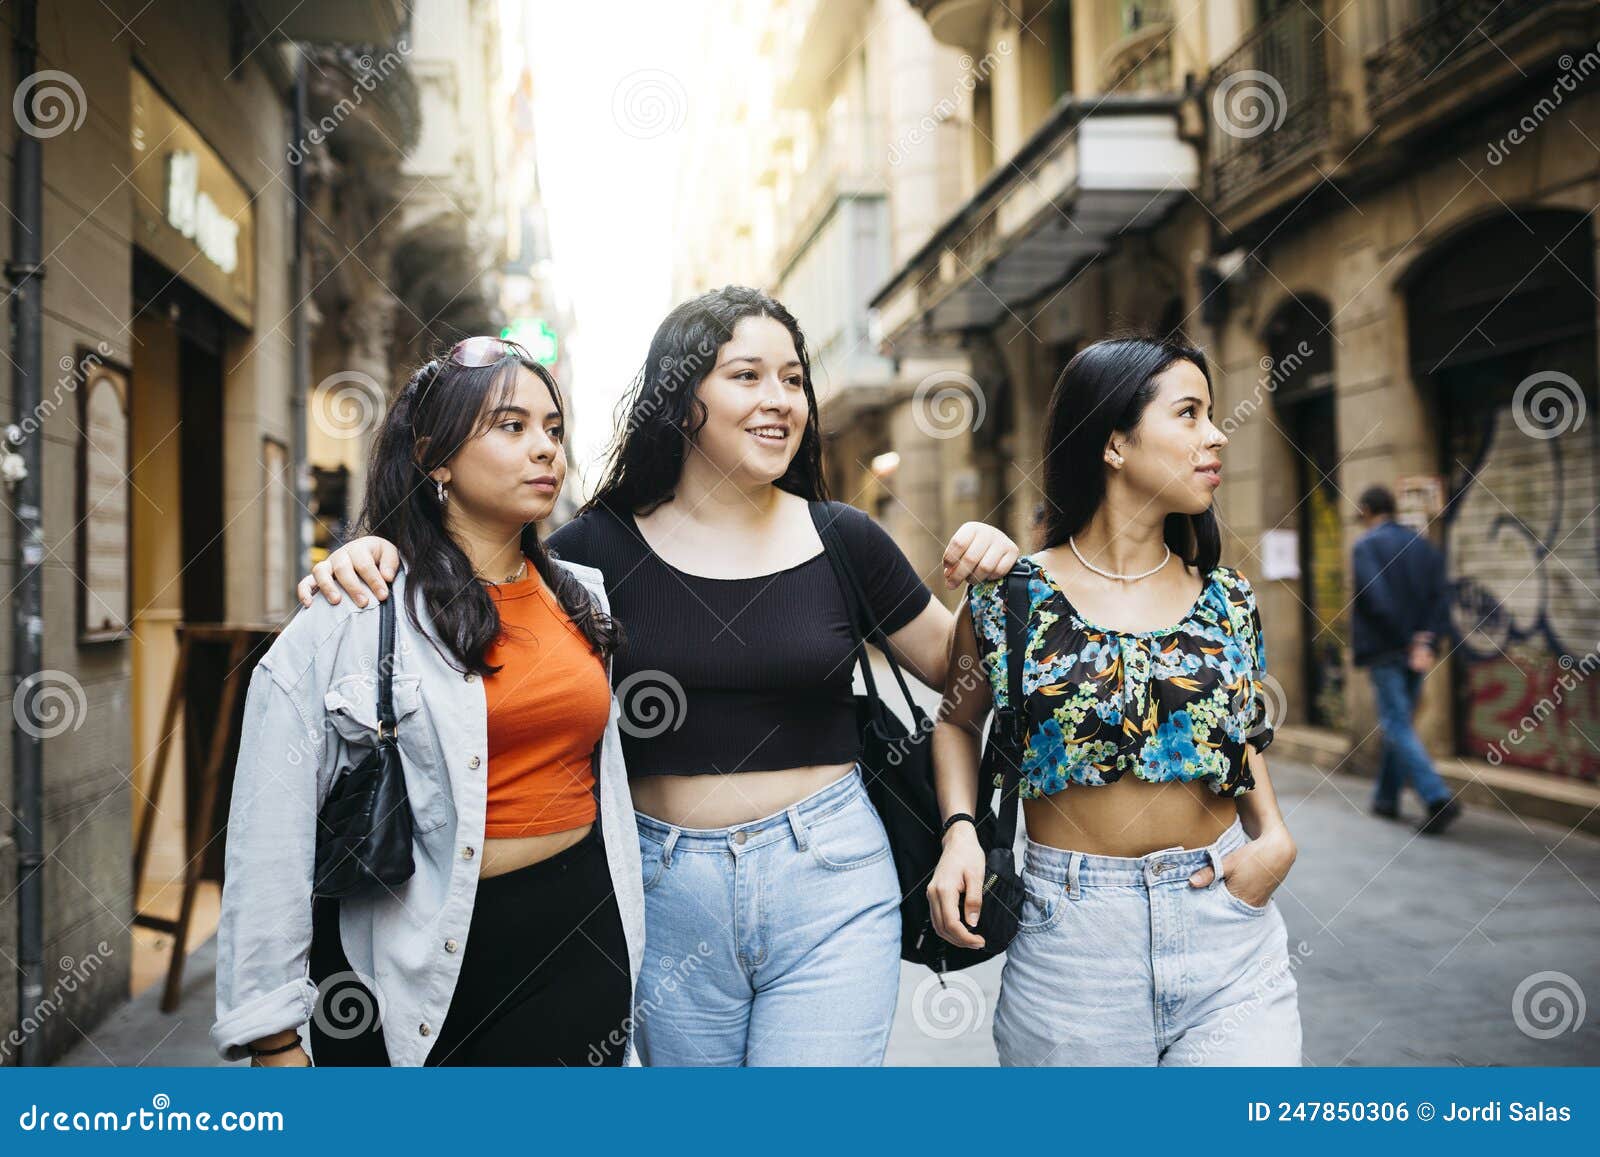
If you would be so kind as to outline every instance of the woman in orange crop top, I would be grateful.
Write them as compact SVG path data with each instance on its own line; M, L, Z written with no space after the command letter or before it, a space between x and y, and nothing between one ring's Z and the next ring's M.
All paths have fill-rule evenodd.
M221 1039L241 1038L260 1064L303 1065L297 1030L309 1011L311 1051L318 1065L620 1065L643 943L643 899L632 814L610 689L609 662L618 640L597 572L553 559L538 540L537 526L553 509L566 475L561 394L549 372L513 343L482 336L465 340L419 369L394 402L374 447L364 522L402 545L409 564L396 582L395 668L398 745L414 820L413 875L384 894L313 900L309 949L298 946L299 913L289 909L270 976L234 961L271 954L240 943L274 855L295 854L311 835L290 816L275 831L248 801L236 801L238 840L230 838L229 951ZM335 721L343 744L370 747L378 734L360 723L371 699L358 673L327 689L289 647L270 678L251 685L289 681L302 702L349 716ZM365 638L379 627L364 598L349 607L314 607L289 627L297 640L315 631L321 664L334 664L347 636ZM293 1021L293 1027L254 1037L243 1029ZM305 1009L305 957L317 1009ZM353 1028L344 1017L351 1010L368 1010ZM310 881L297 863L287 879Z
M1285 925L1271 897L1296 857L1261 755L1273 736L1266 700L1265 647L1254 593L1242 573L1219 565L1220 535L1213 507L1227 436L1216 426L1204 353L1173 341L1141 338L1095 342L1070 360L1055 388L1047 421L1043 471L1046 495L1045 548L1020 561L1029 574L1021 710L1026 733L1019 784L1027 832L1021 926L1007 952L993 1028L1001 1062L1008 1065L1299 1065L1301 1032ZM976 947L985 859L970 818L977 809L980 729L991 708L1008 695L1004 580L973 584L959 620L933 747L946 847L928 890L937 932L957 946Z

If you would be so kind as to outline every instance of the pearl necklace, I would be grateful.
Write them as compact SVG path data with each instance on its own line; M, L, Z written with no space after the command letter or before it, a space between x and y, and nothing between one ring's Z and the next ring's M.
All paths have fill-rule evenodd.
M1150 576L1162 569L1170 559L1171 555L1170 547L1164 544L1164 556L1162 562L1149 570L1136 574L1120 574L1104 570L1093 565L1085 558L1077 546L1074 538L1069 535L1069 544L1078 560L1087 568L1097 574L1110 579L1125 581L1136 581Z
M494 580L488 579L480 574L476 576L481 581L494 585L510 584L518 581L525 576L528 566L528 560L525 556L517 571L502 580Z

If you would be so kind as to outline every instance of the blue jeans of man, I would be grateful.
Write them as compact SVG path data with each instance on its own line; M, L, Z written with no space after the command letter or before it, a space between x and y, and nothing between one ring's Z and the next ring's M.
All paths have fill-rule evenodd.
M1403 659L1375 663L1368 667L1376 697L1380 727L1383 733L1383 751L1372 803L1377 807L1397 808L1402 789L1408 781L1427 805L1432 806L1450 798L1452 793L1436 770L1413 725L1412 719L1420 694L1423 678L1422 674L1411 670Z

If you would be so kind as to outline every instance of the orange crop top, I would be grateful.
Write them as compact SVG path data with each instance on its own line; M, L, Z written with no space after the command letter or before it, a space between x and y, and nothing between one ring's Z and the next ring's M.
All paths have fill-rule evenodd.
M605 665L544 585L530 562L526 579L488 588L501 618L501 634L486 656L500 670L484 680L487 708L488 748L486 838L507 838L555 833L594 822L598 812L591 755L602 736L610 714L611 694Z

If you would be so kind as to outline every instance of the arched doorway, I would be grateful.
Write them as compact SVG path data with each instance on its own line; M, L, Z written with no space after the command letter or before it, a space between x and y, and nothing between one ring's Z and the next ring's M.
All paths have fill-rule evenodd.
M1265 336L1271 361L1270 376L1277 422L1295 451L1296 502L1291 520L1298 534L1302 617L1302 656L1307 722L1314 726L1343 730L1346 726L1346 656L1348 652L1348 604L1340 491L1337 481L1339 452L1330 308L1319 298L1295 298L1280 307L1266 327Z
M1406 292L1413 376L1435 404L1447 498L1443 521L1458 648L1455 653L1456 741L1461 753L1560 775L1600 779L1600 680L1591 680L1600 633L1600 443L1596 436L1596 341L1592 226L1585 215L1560 209L1506 213L1444 242L1408 279Z

